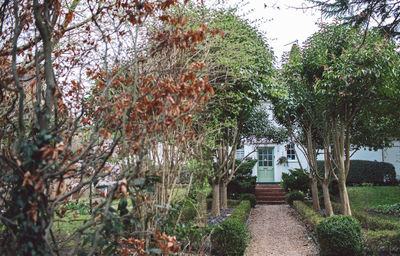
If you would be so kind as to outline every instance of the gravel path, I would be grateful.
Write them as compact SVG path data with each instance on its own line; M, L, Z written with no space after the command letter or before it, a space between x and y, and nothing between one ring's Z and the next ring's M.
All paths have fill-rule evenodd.
M269 255L280 256L311 256L318 255L318 251L312 239L308 234L304 225L296 218L295 211L287 205L258 205L253 210L249 222L250 243L246 251L245 256L265 256Z

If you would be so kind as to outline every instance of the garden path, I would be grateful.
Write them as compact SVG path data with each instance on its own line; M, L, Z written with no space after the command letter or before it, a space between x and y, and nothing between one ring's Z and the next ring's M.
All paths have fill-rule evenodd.
M271 256L311 256L318 255L318 250L311 236L309 236L304 224L297 219L295 211L287 205L256 205L251 214L248 227L250 236L250 243L246 251L245 256Z

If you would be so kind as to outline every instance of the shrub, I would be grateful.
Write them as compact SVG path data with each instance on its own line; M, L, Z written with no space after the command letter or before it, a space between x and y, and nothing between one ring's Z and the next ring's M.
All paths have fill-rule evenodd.
M228 219L222 222L214 231L211 236L212 245L216 255L239 256L243 255L245 250L247 246L247 242L248 238L246 229L240 221L228 218Z
M239 168L234 175L231 181L228 185L227 189L228 195L231 198L238 198L238 195L246 193L250 193L254 194L255 190L256 182L256 176L252 176L252 170L254 166L257 162L257 160L246 160ZM236 160L236 166L240 165L241 160Z
M289 170L289 173L282 173L282 180L281 184L285 191L292 191L296 190L301 191L306 194L309 190L311 186L311 181L309 177L300 169L297 169L293 170Z
M396 229L400 230L400 225L398 222L394 222L380 217L378 216L371 215L361 210L353 209L352 212L353 216L359 220L364 228L366 228L370 230L396 230Z
M304 196L303 192L299 191L293 191L289 192L286 196L286 201L289 205L293 205L293 201L297 200L298 201L304 201Z
M232 212L230 217L227 219L231 219L236 220L243 224L244 225L246 221L251 208L251 206L250 201L246 200L244 200L239 203L239 204Z
M389 163L373 161L357 160L351 160L349 174L347 178L347 185L354 185L371 183L374 185L393 185L397 184L396 175L395 169L393 165ZM324 170L324 161L318 161L318 170Z
M251 208L250 201L246 200L243 200L236 206L231 215L228 219L222 222L214 231L211 238L212 245L216 255L237 255L239 256L243 254L247 246L247 242L248 238L247 233L245 226L246 221Z
M322 217L318 214L311 208L304 203L305 202L298 201L294 201L293 204L294 209L302 216L304 222L312 227L313 230L316 231L316 227L324 218Z
M254 208L257 203L256 196L254 194L244 193L246 194L241 194L240 196L240 200L249 200L251 205L251 208Z
M327 218L319 223L317 226L317 235L321 250L321 255L328 256L355 255L361 255L363 250L362 238L361 225L358 220L351 216L338 215Z
M392 255L394 249L398 251L400 244L400 230L394 230L396 231L388 230L382 230L380 231L367 231L364 235L365 239L365 243L368 250L368 255ZM397 255L399 254L394 254Z
M400 216L400 203L395 203L397 204L391 204L379 205L373 208L369 209L371 211L376 213L380 213L388 215Z

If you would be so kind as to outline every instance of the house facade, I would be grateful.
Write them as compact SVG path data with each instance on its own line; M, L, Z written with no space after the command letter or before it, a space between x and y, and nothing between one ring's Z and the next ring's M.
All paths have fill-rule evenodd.
M284 172L288 173L289 169L299 168L299 159L303 168L308 169L308 165L306 160L300 149L296 146L288 144L261 144L253 145L245 144L243 148L237 150L236 157L240 159L248 155L248 157L258 160L252 171L253 176L257 176L257 183L279 183ZM400 181L400 141L395 141L393 147L375 151L364 148L360 149L352 156L351 160L362 160L388 162L394 165L397 177ZM319 154L318 160L323 160L323 155ZM295 150L297 150L297 155L296 157ZM288 160L284 163L285 158Z

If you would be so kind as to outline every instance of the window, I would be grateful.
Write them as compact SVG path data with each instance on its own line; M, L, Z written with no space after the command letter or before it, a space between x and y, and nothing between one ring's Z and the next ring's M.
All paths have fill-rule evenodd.
M273 148L261 148L258 150L259 166L262 167L272 167L273 165Z
M242 149L237 149L236 154L236 159L243 159L244 157L244 148L240 148Z
M289 161L292 160L296 160L296 157L295 148L294 144L289 144L286 146L287 150L287 158Z

